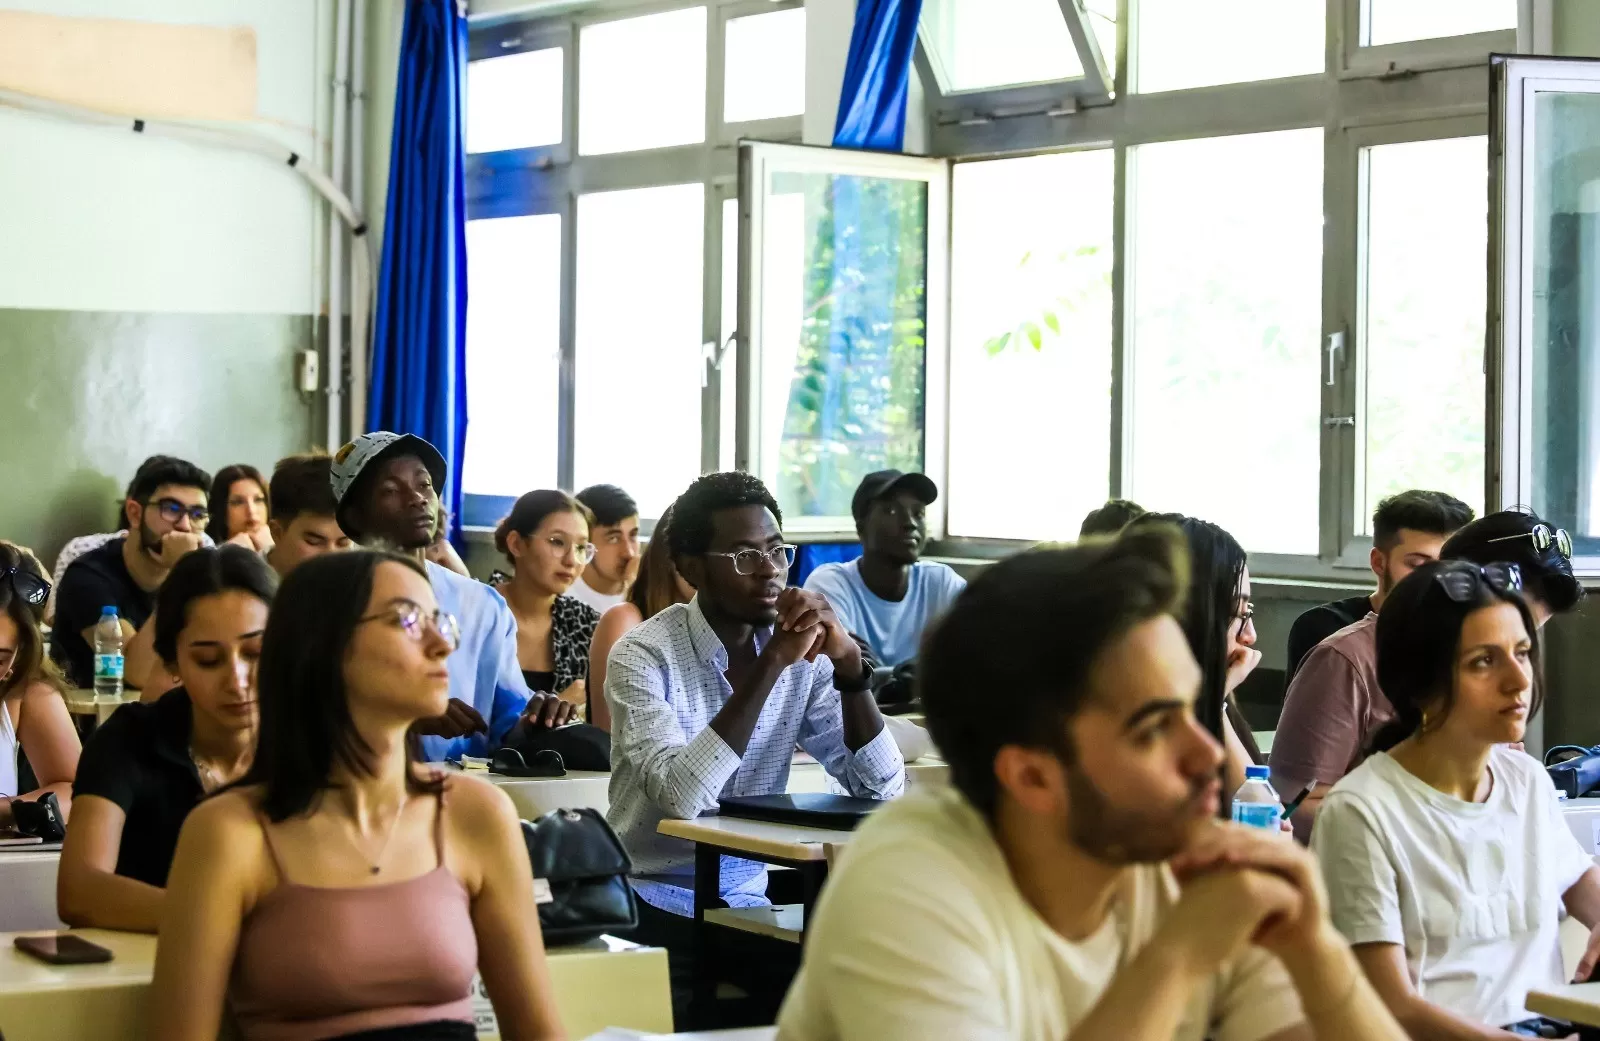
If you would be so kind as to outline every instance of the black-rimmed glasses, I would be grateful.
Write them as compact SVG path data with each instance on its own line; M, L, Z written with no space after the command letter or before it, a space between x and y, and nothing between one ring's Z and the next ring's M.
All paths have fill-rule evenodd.
M1571 560L1573 555L1573 544L1570 534L1564 529L1558 529L1543 523L1538 523L1529 532L1487 540L1488 543L1508 542L1529 537L1532 541L1536 552L1542 553L1547 551L1553 546L1564 559Z
M1514 564L1492 564L1479 567L1470 563L1457 561L1438 571L1435 576L1435 580L1450 598L1457 603L1466 603L1472 600L1480 581L1496 593L1519 592L1524 588L1520 568Z
M455 617L441 610L429 612L417 604L405 603L391 605L373 614L358 619L358 625L374 621L388 621L397 625L419 644L424 638L427 628L431 627L445 640L452 652L460 646L460 627Z
M788 570L793 564L798 548L790 544L784 544L768 550L742 549L735 552L706 552L704 556L731 558L735 573L742 576L754 575L764 562L780 573Z
M164 498L144 504L148 507L154 507L161 518L169 524L178 524L186 514L195 527L203 527L210 519L210 512L207 506L189 506L172 498Z
M13 566L0 571L0 580L9 581L14 594L24 602L33 607L40 607L47 602L52 586L49 582L32 572Z

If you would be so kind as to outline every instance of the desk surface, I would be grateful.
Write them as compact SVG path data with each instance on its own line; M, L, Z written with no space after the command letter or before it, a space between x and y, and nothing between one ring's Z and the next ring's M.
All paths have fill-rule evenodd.
M92 965L56 966L47 964L17 950L13 943L17 936L36 935L40 933L0 933L0 995L45 991L69 991L109 987L148 986L153 972L156 946L156 936L95 929L74 930L77 935L113 951L113 961Z
M1526 1006L1533 1013L1565 1020L1584 1026L1600 1026L1600 983L1585 983L1581 984L1570 984L1548 992L1532 991L1527 995Z
M829 859L830 849L847 844L852 832L719 816L707 816L691 820L669 819L661 821L657 828L660 834L714 846L731 851L776 857L794 861L824 861Z

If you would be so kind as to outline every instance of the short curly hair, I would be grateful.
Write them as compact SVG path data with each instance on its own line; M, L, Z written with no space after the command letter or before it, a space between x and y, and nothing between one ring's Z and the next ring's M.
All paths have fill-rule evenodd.
M749 473L732 471L704 475L693 482L672 507L672 523L668 530L668 544L674 558L698 555L708 551L713 537L713 515L720 510L749 506L763 506L772 512L781 529L783 518L778 504L763 482Z

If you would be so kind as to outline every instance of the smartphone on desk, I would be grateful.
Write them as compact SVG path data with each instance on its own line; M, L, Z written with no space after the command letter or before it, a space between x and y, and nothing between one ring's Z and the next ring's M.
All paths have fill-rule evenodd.
M103 963L111 961L113 957L111 950L69 933L59 933L46 935L16 937L14 943L17 949L51 965L69 965Z

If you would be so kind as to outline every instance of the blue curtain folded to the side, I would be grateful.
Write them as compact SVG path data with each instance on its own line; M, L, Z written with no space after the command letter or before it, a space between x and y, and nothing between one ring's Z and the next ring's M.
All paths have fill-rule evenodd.
M467 20L456 0L408 0L399 61L388 193L375 321L368 417L372 428L415 434L433 443L445 457L449 473L440 495L452 518L452 538L459 540L461 520L461 475L467 427L465 344L467 302L463 125L463 99L468 49Z

